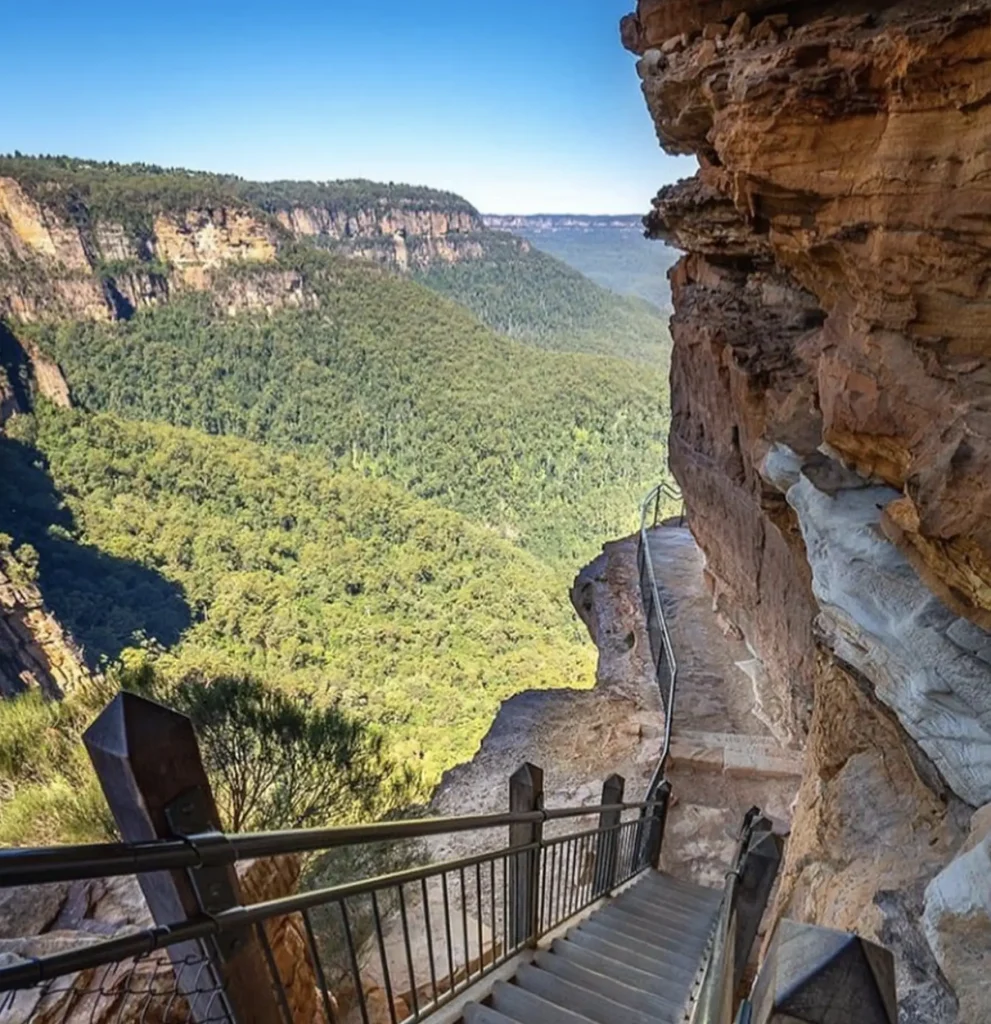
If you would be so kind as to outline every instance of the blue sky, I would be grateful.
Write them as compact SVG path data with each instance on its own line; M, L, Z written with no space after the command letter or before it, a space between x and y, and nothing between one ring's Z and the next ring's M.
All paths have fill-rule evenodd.
M633 58L619 45L618 19L634 6L634 0L350 0L242 2L173 0L166 4L47 2L12 3L5 12L0 52L4 102L0 110L0 151L45 152L226 171L257 179L364 177L432 185L461 193L486 212L645 212L660 185L692 172L691 162L666 157L658 147L639 89Z

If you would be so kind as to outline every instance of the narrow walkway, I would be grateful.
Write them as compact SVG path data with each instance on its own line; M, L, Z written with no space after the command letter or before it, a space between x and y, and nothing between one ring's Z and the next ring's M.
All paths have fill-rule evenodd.
M704 578L704 558L688 528L661 525L650 532L649 540L654 570L678 664L678 695L675 709L669 775L677 801L671 811L665 845L664 866L675 875L705 885L719 885L735 845L739 823L748 807L757 804L785 830L802 772L802 752L785 749L773 735L756 691L762 668L744 641L714 611Z

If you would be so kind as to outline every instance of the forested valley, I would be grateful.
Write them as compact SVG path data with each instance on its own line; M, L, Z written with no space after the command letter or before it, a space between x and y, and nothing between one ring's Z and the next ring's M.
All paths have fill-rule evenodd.
M206 288L170 287L169 295L117 320L62 316L7 323L25 349L61 368L73 408L59 409L39 394L0 431L0 564L8 577L34 587L82 651L94 681L54 703L32 693L0 704L0 843L98 839L113 832L79 743L81 729L115 688L132 687L187 711L200 731L231 827L277 827L370 817L425 800L445 769L471 757L503 699L528 688L588 687L594 679L594 649L567 599L570 579L607 539L633 531L639 499L665 465L667 324L649 304L613 295L512 236L483 231L482 255L402 273L272 229L274 259L213 269ZM366 183L258 183L151 168L66 163L24 171L26 192L61 211L88 200L85 230L105 238L108 218L124 219L141 238L158 211L179 208L193 195L240 203L261 218L304 201L333 211L468 204L442 193ZM312 773L292 772L303 793L286 794L270 779L260 814L247 820L225 796L223 758L210 761L211 742L235 731L260 763L286 756L312 766ZM264 292L274 276L294 281L305 301L262 308L231 308L229 294ZM330 803L314 802L305 785L336 767L354 774ZM298 805L312 808L304 819L277 810ZM154 253L155 273L175 273Z

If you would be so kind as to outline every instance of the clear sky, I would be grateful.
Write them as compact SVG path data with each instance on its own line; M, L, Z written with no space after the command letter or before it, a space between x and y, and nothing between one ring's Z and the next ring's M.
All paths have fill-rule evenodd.
M253 179L362 177L425 184L458 192L486 212L645 212L659 186L692 172L692 164L662 154L641 96L632 56L619 45L618 19L635 6L634 0L273 0L173 0L165 4L27 0L6 7L0 41L0 150L72 155L231 172Z

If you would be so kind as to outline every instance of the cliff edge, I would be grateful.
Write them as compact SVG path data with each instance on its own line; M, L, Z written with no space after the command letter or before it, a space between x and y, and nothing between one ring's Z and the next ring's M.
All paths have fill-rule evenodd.
M991 3L847 3L645 0L622 23L623 44L636 52L644 95L664 150L698 157L696 176L660 190L647 229L686 253L671 274L674 305L671 456L718 610L738 627L761 660L782 733L807 740L808 753L776 912L870 935L897 950L902 1021L950 1022L986 1020L991 1003L978 965L991 937L991 894L971 883L991 868L986 806L991 800L991 353L991 208L988 195L991 125Z

